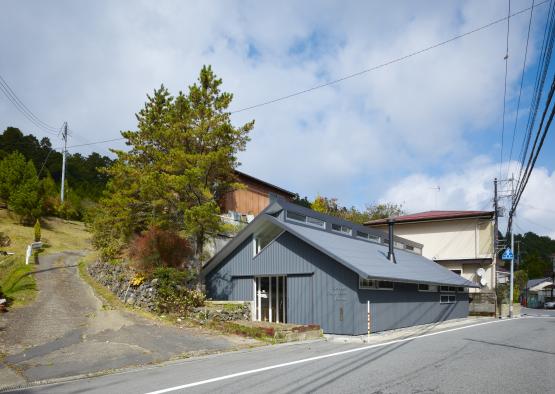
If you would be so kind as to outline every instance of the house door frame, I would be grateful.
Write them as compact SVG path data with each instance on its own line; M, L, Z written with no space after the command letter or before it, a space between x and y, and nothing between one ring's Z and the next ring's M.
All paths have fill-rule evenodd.
M287 277L284 275L266 275L264 276L255 276L253 279L253 301L254 307L253 316L253 321L265 321L277 323L287 323Z

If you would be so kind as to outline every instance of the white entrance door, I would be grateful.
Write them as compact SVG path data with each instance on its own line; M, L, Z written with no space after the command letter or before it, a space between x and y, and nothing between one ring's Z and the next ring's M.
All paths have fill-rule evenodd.
M286 316L287 312L286 308L287 292L286 276L262 276L254 278L255 313L253 317L255 321L263 321L285 323L287 320Z

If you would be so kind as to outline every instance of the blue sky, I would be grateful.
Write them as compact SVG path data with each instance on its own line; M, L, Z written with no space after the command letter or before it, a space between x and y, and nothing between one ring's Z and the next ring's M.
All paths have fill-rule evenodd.
M373 66L458 35L507 15L506 1L421 1L376 2L358 1L281 2L237 1L215 2L145 1L45 2L25 1L7 2L0 17L0 72L29 108L48 123L58 125L66 119L74 132L71 145L118 137L120 130L135 128L134 114L144 103L146 93L163 84L176 93L193 82L202 64L211 64L235 98L231 109L242 108L324 83ZM341 203L361 207L370 202L387 201L400 203L410 212L432 209L490 209L493 179L499 172L505 57L506 23L501 23L431 51L335 85L270 105L232 115L236 125L255 118L256 125L246 152L241 153L242 170L311 198L319 194L339 198ZM555 208L551 208L551 197L555 192L555 139L550 133L526 194L518 222L522 227L555 237ZM525 12L510 19L509 64L504 161L508 160L530 14ZM548 5L544 4L534 10L519 125L526 123ZM25 120L6 100L0 100L0 127L17 126L36 135L45 135ZM109 146L120 148L124 145L114 143L76 149L86 153L94 150L106 153ZM511 0L514 12L531 6L532 0ZM523 129L519 126L513 157L519 153Z

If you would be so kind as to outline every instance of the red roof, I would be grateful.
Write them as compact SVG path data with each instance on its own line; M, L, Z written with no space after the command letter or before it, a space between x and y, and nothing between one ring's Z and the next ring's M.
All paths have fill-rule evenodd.
M363 224L372 225L377 225L386 224L389 219L393 219L397 223L418 222L422 221L441 220L483 217L493 218L494 211L427 211L423 212L407 215L393 217L386 219L381 219L369 221Z

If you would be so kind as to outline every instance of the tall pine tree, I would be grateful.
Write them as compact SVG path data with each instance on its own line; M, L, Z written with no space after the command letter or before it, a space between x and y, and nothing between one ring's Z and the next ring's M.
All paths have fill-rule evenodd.
M196 244L196 255L200 259L207 235L219 231L222 224L219 215L219 203L226 192L237 186L234 177L234 170L238 164L237 153L245 149L249 134L254 125L254 120L238 127L232 125L228 108L233 98L232 94L220 90L222 81L216 77L210 66L203 66L197 82L188 88L187 94L180 92L174 99L164 86L154 92L148 99L144 107L137 115L138 125L137 130L121 132L130 147L128 151L114 150L118 160L106 171L111 178L105 196L92 224L95 243L107 254L113 254L121 248L131 235L138 233L153 225L172 230L186 232Z

